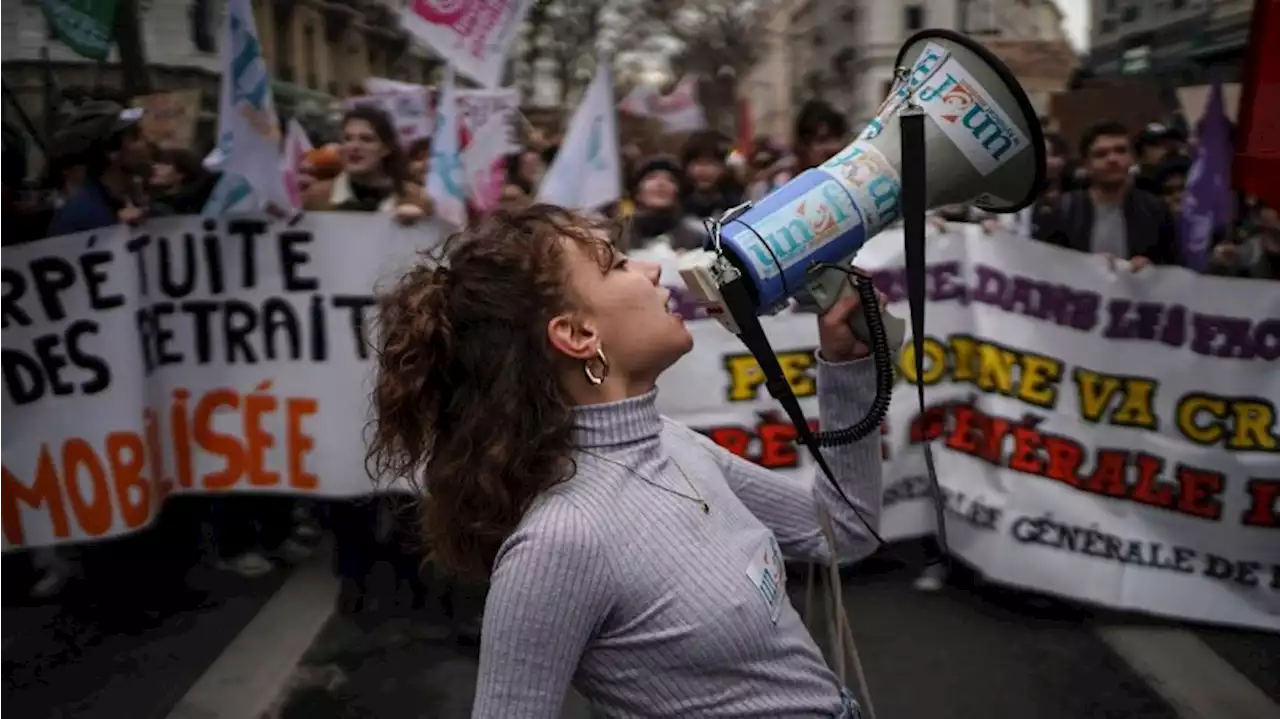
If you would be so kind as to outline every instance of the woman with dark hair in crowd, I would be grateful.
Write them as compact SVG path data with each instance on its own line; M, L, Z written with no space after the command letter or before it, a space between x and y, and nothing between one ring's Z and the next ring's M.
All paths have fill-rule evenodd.
M513 210L528 204L536 195L546 169L546 165L540 152L529 147L506 157L506 181L502 190L500 205L503 209Z
M716 716L854 717L858 710L787 598L783 557L814 562L853 561L872 552L883 487L878 436L826 451L840 483L785 480L657 412L657 377L693 348L693 340L681 317L670 312L658 265L630 260L614 248L606 227L569 210L539 204L515 214L497 213L445 243L440 264L421 262L380 298L369 466L374 478L426 477L421 528L433 558L442 569L490 579L473 713L477 717L558 717L570 683L606 715L665 717ZM875 393L875 367L848 327L857 299L841 301L818 321L817 379L822 427L847 427L862 418ZM825 533L819 515L831 517Z
M342 123L341 159L343 171L332 180L315 182L303 196L304 210L340 210L390 213L403 222L411 222L431 214L433 207L422 186L407 178L407 163L392 121L386 113L372 106L356 106L344 115Z
M341 125L342 138L339 148L342 171L334 178L314 181L303 197L304 209L390 213L402 222L412 222L431 213L432 205L421 185L409 179L407 162L391 119L384 111L371 106L356 106L344 115ZM330 502L328 514L337 543L338 572L342 580L339 604L344 612L354 612L365 608L368 580L376 562L387 558L395 567L400 580L409 584L413 591L415 606L422 605L427 593L415 558L401 554L397 526L404 509L400 493Z
M527 148L508 157L507 168L507 183L519 187L524 194L531 198L535 196L547 167L540 152Z
M743 191L726 164L728 150L727 143L718 133L700 132L692 135L684 144L681 156L683 187L681 202L685 214L698 219L708 218L719 215L742 201Z

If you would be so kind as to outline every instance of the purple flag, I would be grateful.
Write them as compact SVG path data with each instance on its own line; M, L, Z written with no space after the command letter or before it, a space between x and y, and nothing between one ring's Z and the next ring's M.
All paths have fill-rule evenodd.
M1201 272L1207 268L1213 233L1230 222L1232 213L1231 175L1232 148L1230 138L1229 121L1225 113L1221 85L1214 82L1198 130L1198 151L1188 176L1179 219L1182 257L1184 266Z

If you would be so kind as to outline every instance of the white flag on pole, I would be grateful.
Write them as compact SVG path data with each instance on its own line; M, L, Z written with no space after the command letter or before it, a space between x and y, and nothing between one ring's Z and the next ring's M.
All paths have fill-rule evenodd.
M430 47L459 72L486 87L494 87L499 83L507 54L534 0L409 0L400 11L403 27Z
M205 208L205 214L221 214L235 209L262 210L270 203L281 209L290 207L290 199L281 170L279 126L270 85L270 76L261 52L250 0L227 0L225 29L220 54L222 74L219 113L218 147L211 155L212 164L224 174L219 190L214 192Z
M466 225L467 216L465 176L460 149L460 131L458 107L453 65L446 67L436 105L435 131L432 143L430 161L425 184L428 196L434 201L438 217L460 228Z
M602 61L569 123L563 143L539 188L537 201L577 209L593 209L622 198L621 166L611 72L607 62Z

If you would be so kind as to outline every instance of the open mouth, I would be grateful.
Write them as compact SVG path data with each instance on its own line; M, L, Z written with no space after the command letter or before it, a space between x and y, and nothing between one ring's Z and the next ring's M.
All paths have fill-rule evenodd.
M684 319L683 315L680 311L678 304L674 299L671 293L669 291L663 301L664 302L664 306L668 314L679 319Z

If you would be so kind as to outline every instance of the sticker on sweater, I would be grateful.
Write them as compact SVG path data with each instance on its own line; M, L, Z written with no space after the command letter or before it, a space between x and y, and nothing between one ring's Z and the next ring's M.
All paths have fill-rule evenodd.
M760 593L763 599L769 607L772 621L777 623L785 596L785 568L779 546L773 534L769 533L767 539L760 544L753 554L746 573Z

